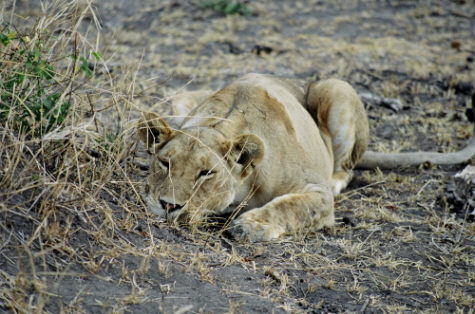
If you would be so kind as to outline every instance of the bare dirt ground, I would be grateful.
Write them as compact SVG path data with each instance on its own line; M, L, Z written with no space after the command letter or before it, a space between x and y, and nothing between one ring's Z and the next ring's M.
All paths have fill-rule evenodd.
M371 129L370 150L386 152L428 150L445 152L460 149L472 135L472 127L464 114L475 88L475 3L471 0L409 1L288 1L278 0L250 1L254 15L227 15L199 7L199 1L106 0L94 2L79 30L103 56L107 67L97 66L96 75L80 87L102 111L94 115L100 133L111 140L110 147L99 153L91 140L60 146L24 143L21 147L13 133L2 132L0 186L0 313L475 313L475 223L465 220L464 213L451 211L445 197L446 184L464 165L441 167L429 165L408 169L357 171L354 181L336 200L336 213L353 212L354 218L341 220L333 230L289 236L269 243L239 243L222 237L219 232L204 228L171 226L146 212L138 192L147 172L129 162L133 153L115 153L113 142L135 134L129 127L139 111L158 103L157 110L169 111L165 99L182 90L219 89L244 73L255 72L312 80L334 77L349 81L358 91L402 100L404 107L399 113L383 106L367 106ZM18 27L27 29L43 13L39 6L23 1L1 1L3 20L14 18ZM93 11L99 19L101 32L95 32ZM89 153L88 158L80 156L78 147ZM88 8L86 1L78 7Z

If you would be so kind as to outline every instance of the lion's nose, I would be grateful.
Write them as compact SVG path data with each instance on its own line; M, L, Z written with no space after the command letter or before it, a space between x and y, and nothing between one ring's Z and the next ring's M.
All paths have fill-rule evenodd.
M163 208L168 212L174 212L174 211L182 209L183 207L182 205L174 204L169 203L163 200L160 200L160 202Z

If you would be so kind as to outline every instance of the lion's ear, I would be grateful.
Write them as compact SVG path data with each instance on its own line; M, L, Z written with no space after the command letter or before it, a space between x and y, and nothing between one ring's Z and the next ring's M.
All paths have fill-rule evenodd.
M256 135L252 134L244 134L234 138L232 142L233 148L233 152L232 154L235 159L235 161L243 166L244 171L248 170L250 171L262 161L264 157L265 153L265 145L261 138Z
M144 143L147 150L148 150L153 146L157 144L164 143L169 140L173 133L173 130L167 122L161 118L155 113L144 113L138 124L138 129L139 137Z

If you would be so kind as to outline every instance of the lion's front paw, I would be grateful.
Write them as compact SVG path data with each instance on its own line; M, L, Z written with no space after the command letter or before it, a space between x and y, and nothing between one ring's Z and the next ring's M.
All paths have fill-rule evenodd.
M285 231L282 227L269 224L268 222L263 222L258 220L254 220L250 217L240 217L232 222L229 228L229 232L234 239L241 240L248 240L252 242L266 241L271 240L277 238L285 232Z

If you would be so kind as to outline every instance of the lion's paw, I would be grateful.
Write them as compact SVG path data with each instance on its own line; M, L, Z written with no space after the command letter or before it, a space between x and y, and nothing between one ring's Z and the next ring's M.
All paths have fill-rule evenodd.
M245 217L240 217L232 222L229 229L229 232L232 237L238 240L248 240L251 242L268 241L277 238L286 231L281 227L272 225L267 222L263 222L258 220L253 220L249 218Z

